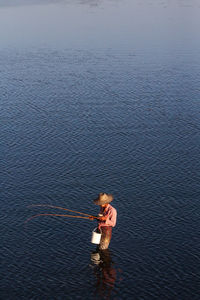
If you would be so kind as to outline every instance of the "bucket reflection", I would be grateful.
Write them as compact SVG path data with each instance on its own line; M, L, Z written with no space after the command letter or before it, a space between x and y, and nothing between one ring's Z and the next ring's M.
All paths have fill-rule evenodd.
M113 290L116 281L117 275L117 271L115 267L114 263L112 260L111 253L109 249L105 249L107 250L97 250L91 253L91 261L93 266L93 270L96 281L95 288L95 295L100 297L98 298L102 299L110 299L111 293Z

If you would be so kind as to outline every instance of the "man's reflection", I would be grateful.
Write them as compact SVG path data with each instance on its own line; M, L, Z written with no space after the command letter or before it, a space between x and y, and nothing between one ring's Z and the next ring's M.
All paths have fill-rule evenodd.
M117 271L115 267L111 257L111 253L109 249L105 249L107 250L95 250L97 251L91 253L91 260L93 264L94 276L95 274L96 280L97 278L96 285L95 294L99 295L102 299L109 299L115 283L117 275Z

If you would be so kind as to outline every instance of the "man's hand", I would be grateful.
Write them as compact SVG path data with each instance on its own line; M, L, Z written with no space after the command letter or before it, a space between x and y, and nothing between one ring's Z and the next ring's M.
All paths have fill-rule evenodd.
M93 218L95 217L91 216L88 218L93 221L95 219Z
M97 218L101 221L106 221L107 217L106 216L102 216Z

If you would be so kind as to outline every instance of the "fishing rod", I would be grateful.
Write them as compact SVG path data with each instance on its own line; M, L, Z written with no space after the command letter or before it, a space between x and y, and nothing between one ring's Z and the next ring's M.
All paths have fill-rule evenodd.
M26 223L35 218L41 216L51 216L64 217L68 217L79 218L86 219L90 219L90 217L77 216L62 214L53 214L46 213L42 214L37 214L32 216L25 221L25 223Z
M34 204L36 205L31 205L27 207L48 207L57 209L64 210L71 212L80 214L90 217L97 218L97 219L99 218L92 215L81 212L76 211L65 208L58 206L51 205L45 204Z
M41 216L49 216L66 217L79 218L92 220L93 219L98 219L100 218L89 214L88 214L76 211L64 208L59 206L55 206L46 204L39 204L35 205L31 205L28 207L48 207L63 210L69 211L75 213L81 214L86 216L87 217L81 216L77 216L65 214L58 214L46 213L38 214L34 215L26 220L25 223L26 223L34 218Z

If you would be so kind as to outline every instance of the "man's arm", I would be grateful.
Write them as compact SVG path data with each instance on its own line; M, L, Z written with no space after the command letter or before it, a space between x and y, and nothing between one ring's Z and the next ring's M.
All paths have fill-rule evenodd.
M105 223L107 226L112 226L113 228L116 224L117 213L115 209L113 207L110 211L109 209L108 215L106 216Z

